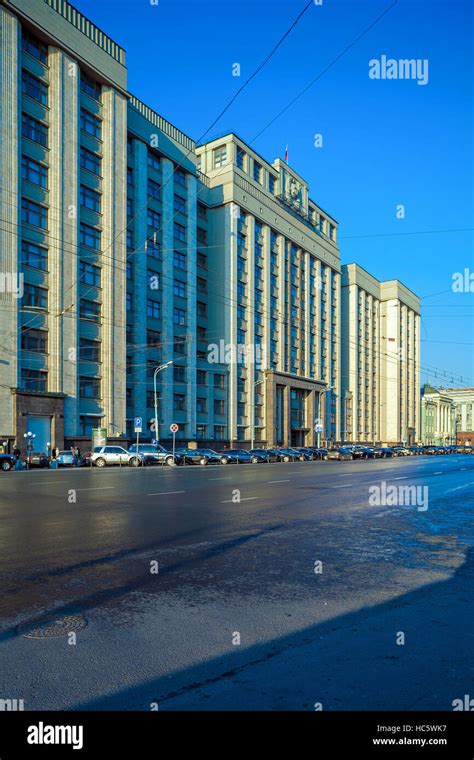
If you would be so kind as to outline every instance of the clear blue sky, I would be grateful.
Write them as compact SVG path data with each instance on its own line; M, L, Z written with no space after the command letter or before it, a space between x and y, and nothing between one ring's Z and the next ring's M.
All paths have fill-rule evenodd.
M282 116L251 144L269 161L282 156L288 143L290 164L310 183L311 197L338 220L342 262L355 261L380 279L398 278L423 298L422 368L436 367L448 373L422 370L422 382L429 378L434 384L474 385L474 293L451 293L452 274L467 267L474 274L473 232L424 233L431 231L473 228L473 24L471 0L398 0L394 7ZM76 0L74 5L127 50L129 90L193 138L198 138L305 6L307 0L160 0L157 6L145 0ZM323 0L322 6L312 6L269 63L224 116L212 133L233 130L249 143L273 118L394 0ZM412 81L369 79L367 62L384 54L395 59L410 58L429 59L429 81L425 87ZM312 147L314 133L323 134L323 148ZM232 63L241 63L241 79L232 76ZM396 205L405 205L405 220L396 219Z

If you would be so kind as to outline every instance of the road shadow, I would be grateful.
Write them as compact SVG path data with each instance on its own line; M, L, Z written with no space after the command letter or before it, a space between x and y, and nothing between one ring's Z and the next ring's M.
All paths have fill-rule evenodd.
M432 583L383 603L351 612L261 644L245 647L245 630L240 646L231 646L231 634L225 631L229 646L228 654L207 660L195 665L92 700L86 699L71 709L78 710L150 710L153 703L162 710L313 710L320 704L324 710L453 710L453 701L470 694L474 697L474 666L472 654L474 650L474 549L469 548L464 562L449 579Z

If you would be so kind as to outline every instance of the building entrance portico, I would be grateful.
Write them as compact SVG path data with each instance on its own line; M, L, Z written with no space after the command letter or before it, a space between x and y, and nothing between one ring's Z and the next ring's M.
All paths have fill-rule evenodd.
M324 400L323 393L318 404L318 395L327 388L324 384L310 379L270 370L266 374L265 384L266 406L266 438L268 446L316 446L316 436L314 425L317 414L323 418Z

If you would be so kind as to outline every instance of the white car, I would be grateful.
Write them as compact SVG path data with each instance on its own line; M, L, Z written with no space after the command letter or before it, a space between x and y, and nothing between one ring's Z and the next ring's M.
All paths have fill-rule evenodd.
M103 446L95 447L91 455L91 460L94 466L102 468L108 465L128 465L136 467L143 463L143 456L139 453L132 454L122 447L114 445Z

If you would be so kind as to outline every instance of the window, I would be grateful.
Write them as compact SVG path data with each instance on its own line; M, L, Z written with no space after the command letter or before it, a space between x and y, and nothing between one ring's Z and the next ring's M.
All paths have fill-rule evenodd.
M175 336L174 348L174 352L183 355L187 354L186 353L186 339L180 336Z
M98 213L100 213L101 209L101 195L96 191L82 184L80 187L80 205Z
M186 228L182 225L176 222L174 224L174 237L179 240L183 242L186 242Z
M174 307L173 312L173 322L174 324L184 326L186 323L186 311L177 307Z
M221 146L213 150L213 162L214 168L219 168L227 163L227 147L225 145Z
M207 269L207 256L204 254L198 252L197 255L197 266L198 266L203 269Z
M160 159L158 155L150 150L148 150L147 158L147 162L148 166L156 170L160 170Z
M46 391L47 387L47 372L37 370L22 368L21 373L21 385L24 390L40 392Z
M198 227L197 230L197 240L199 244L201 244L206 245L207 241L207 234L206 230L203 229Z
M100 379L96 378L81 376L79 379L79 392L80 398L89 399L100 399Z
M186 176L183 172L178 170L175 174L175 183L183 187L186 187Z
M22 93L41 103L43 105L47 106L48 102L48 86L43 82L28 71L24 70L22 72Z
M126 309L127 311L131 311L132 307L132 294L129 292L127 292L126 295Z
M244 151L241 147L237 146L236 153L236 162L237 166L241 169L244 169L244 163L245 155L246 155Z
M81 145L80 152L80 167L98 176L101 176L101 157L86 148Z
M47 167L42 165L36 161L29 157L24 155L22 158L22 179L33 183L43 188L47 188L47 183L48 171Z
M274 176L270 172L269 177L269 189L270 193L275 194L276 180Z
M203 302L198 301L197 304L197 316L204 317L208 316L207 315L207 304Z
M22 47L23 51L29 54L44 64L47 64L48 54L47 46L31 35L23 30L22 43Z
M186 200L182 198L182 197L178 195L174 195L174 211L178 213L186 213Z
M207 433L207 425L205 424L197 424L196 427L196 435L197 439L202 440L206 439Z
M133 216L133 202L132 198L128 197L126 201L126 211L127 219L131 221Z
M149 239L151 240L146 241L146 250L148 254L152 257L156 259L160 259L160 243L153 239Z
M44 147L47 147L48 137L48 127L41 122L26 114L22 114L22 136L40 144Z
M186 258L185 254L175 251L173 256L173 260L174 266L175 267L179 269L184 270L186 269Z
M197 384L199 385L203 385L203 386L207 385L207 375L206 371L202 370L197 370L196 376Z
M79 315L81 319L83 319L95 322L99 322L100 318L101 310L101 305L97 302L89 300L81 297L80 302Z
M133 250L133 232L131 229L127 229L126 232L126 246L127 250Z
M196 409L198 413L206 413L207 411L207 399L204 397L197 397L196 402Z
M214 386L215 388L224 389L225 387L225 375L221 374L214 374Z
M207 334L206 327L198 325L196 326L197 340L201 342L205 342L207 338Z
M47 289L31 284L24 284L24 306L42 309L47 309L48 303L48 293Z
M147 187L148 197L159 201L161 198L161 187L158 183L151 179L148 179L147 183Z
M214 402L214 414L219 415L223 415L225 412L225 404L224 400L219 399L215 399Z
M96 250L100 250L101 234L100 230L93 227L84 223L80 223L80 234L79 236L80 244L94 249Z
M159 319L161 314L161 306L160 302L151 299L147 299L147 316Z
M23 326L21 329L21 349L41 353L47 353L48 332L46 330L34 329Z
M81 91L98 101L100 101L101 91L101 86L95 81L86 76L85 74L81 73L80 87Z
M93 429L100 427L101 423L101 417L84 416L80 416L80 435L86 437L91 437Z
M175 279L173 285L173 291L174 295L182 297L186 297L186 285L184 282Z
M205 279L201 277L197 276L197 291L201 293L206 293L207 291L207 284Z
M202 203L198 202L197 207L197 215L202 219L206 219L207 217L207 208Z
M159 290L160 286L160 277L159 273L149 269L147 271L147 281L148 287L153 290Z
M160 227L161 223L161 214L153 209L147 208L147 224L152 227L156 228Z
M101 120L96 116L85 109L81 107L80 114L80 126L81 130L94 137L100 140L101 136Z
M158 348L160 344L161 340L161 333L155 330L147 329L147 346L151 348Z
M173 400L174 402L174 411L184 411L186 410L185 399L186 399L185 395L179 394L174 394Z
M21 264L25 265L45 271L47 268L47 260L48 254L47 249L32 243L26 241L22 241L21 246Z
M225 426L221 425L215 425L214 428L214 436L215 440L223 440L225 436Z
M174 381L179 382L185 382L186 380L186 368L183 366L174 364L173 367L173 377Z
M262 171L263 171L262 167L258 162L254 160L253 169L253 176L254 180L260 183L261 183L262 177Z
M133 185L133 169L129 167L127 167L127 185L130 187L134 186Z
M79 356L80 360L87 361L100 362L100 342L95 340L81 337L80 339L79 352Z
M42 229L47 229L47 217L48 213L47 208L27 199L22 198L22 216L21 214L22 223L29 224Z
M80 281L87 285L91 285L96 287L100 287L101 273L100 268L92 264L80 261Z

